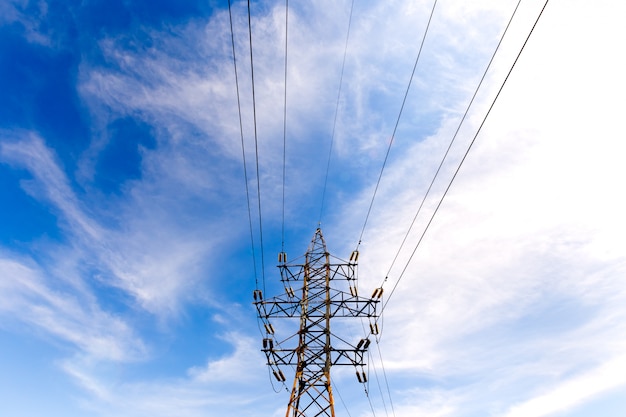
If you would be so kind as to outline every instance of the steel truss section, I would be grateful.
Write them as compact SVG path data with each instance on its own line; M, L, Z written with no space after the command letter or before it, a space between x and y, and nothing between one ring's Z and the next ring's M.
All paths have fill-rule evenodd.
M376 334L378 330L375 320L377 316L376 309L382 295L382 289L376 289L370 298L359 296L357 285L357 268L358 252L353 252L349 261L331 260L321 231L318 227L304 258L304 263L287 264L286 253L279 253L279 268L286 293L265 300L260 290L254 292L255 305L266 332L263 342L263 351L276 379L280 382L286 382L281 366L295 366L295 375L286 417L299 417L335 416L330 374L331 367L337 365L349 365L357 367L357 379L362 383L366 382L364 357L371 341L366 338L350 343L331 331L331 320L335 318L367 318L370 322L371 333ZM277 341L272 319L299 319L299 327L296 333ZM295 340L299 341L297 346L286 347Z

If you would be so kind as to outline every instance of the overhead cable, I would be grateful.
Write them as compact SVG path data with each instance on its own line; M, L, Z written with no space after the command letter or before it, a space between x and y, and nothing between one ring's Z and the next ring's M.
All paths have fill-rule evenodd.
M264 260L263 237L262 221L261 198L260 178L259 161L258 142L256 110L255 87L254 73L253 52L251 21L251 13L250 0L247 1L248 8L248 22L249 36L250 54L251 74L253 109L254 130L255 150L257 185L258 209L261 258L261 271L263 286L263 290L265 293L265 275Z
M379 338L376 338L376 344L379 355L382 370L385 384L393 416L395 417L395 410L388 381L385 368L383 359L381 349L380 350ZM384 404L384 399L383 402ZM385 409L386 411L386 406Z
M376 341L378 351L381 364L382 371L388 398L390 403L393 416L395 417L395 411L394 407L390 388L387 377L383 359L379 344L380 338L378 334L375 339ZM372 363L374 370L374 375L376 379L386 415L388 414L385 398L383 393L381 387L377 371L373 361L370 353L370 362ZM363 320L361 320L361 325L363 329L364 334L363 339L366 339L371 332L367 330Z
M339 86L337 96L336 105L331 136L331 138L328 155L324 184L321 201L320 215L319 217L318 226L321 225L322 220L329 173L331 158L335 135L337 119L342 88L345 65L350 32L353 12L354 0L352 0L351 5L344 49L343 59L341 68Z
M333 386L333 393L336 393L338 396L345 410L348 417L352 417L348 408L345 402L338 389L336 384L331 382Z
M285 194L286 172L286 152L287 118L287 79L288 57L288 26L289 4L288 0L285 0L285 48L284 71L284 94L283 129L283 162L282 185L282 239L281 248L283 253L285 250Z
M491 56L490 60L483 73L482 76L464 113L448 146L442 159L423 198L407 231L386 274L381 286L382 287L387 280L390 273L397 260L412 229L439 174L441 169L449 154L449 152L456 139L459 132L479 91L495 57L510 26L515 16L521 2L521 0L518 0L517 4L506 26L494 51Z
M247 166L245 153L245 149L242 118L238 76L237 65L233 27L231 5L231 1L228 0L231 37L233 59L235 78L237 97L237 102L239 122L241 142L244 174L246 193L247 208L248 214L250 233L251 246L254 272L255 282L255 289L258 289L258 277L256 265L255 245L254 244L253 226L250 202L250 197L248 181Z
M473 146L480 132L499 97L522 53L525 48L549 1L550 0L546 0L533 25L499 89L467 149L454 174L435 209L429 220L416 245L397 280L381 310L381 315L403 276L423 239L440 207L458 174L466 158Z
M383 409L385 413L385 417L389 415L388 412L384 394L383 393L382 388L375 363L372 357L371 351L368 350L368 354L374 374L374 375L380 396L382 401Z
M425 41L426 37L428 33L434 12L437 4L437 0L435 0L433 4L426 28L424 32L416 59L413 68L405 93L395 125L389 143L381 169L374 191L366 216L360 235L356 248L358 250L367 224L382 177L390 152L404 107L407 99L408 95Z
M376 413L371 399L367 388L366 386L370 383L368 381L368 384L363 384L364 386L365 394L368 400L372 414L373 417L376 417Z

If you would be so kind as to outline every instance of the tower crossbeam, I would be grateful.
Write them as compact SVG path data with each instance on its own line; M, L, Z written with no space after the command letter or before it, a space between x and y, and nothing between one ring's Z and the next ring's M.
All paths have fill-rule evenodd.
M295 366L295 375L286 417L303 417L334 416L334 404L331 385L330 373L332 366L356 366L357 380L363 383L367 381L364 358L370 343L369 338L362 338L353 344L331 332L331 320L337 318L366 318L370 320L371 334L377 334L378 328L375 321L377 317L376 308L382 295L382 289L376 289L370 298L359 296L357 285L357 268L358 252L353 252L349 261L332 261L321 231L318 227L304 257L305 263L288 264L285 253L279 253L279 268L285 293L265 300L260 290L254 292L255 305L266 332L263 342L263 351L276 379L280 382L287 381L280 367ZM277 339L273 319L280 319L281 324L287 319L299 319L299 329L282 340ZM297 346L288 346L297 340Z

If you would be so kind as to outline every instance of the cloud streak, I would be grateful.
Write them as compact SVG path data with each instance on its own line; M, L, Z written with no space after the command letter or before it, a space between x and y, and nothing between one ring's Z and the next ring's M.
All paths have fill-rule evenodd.
M70 349L59 365L85 392L83 407L98 415L281 415L288 395L271 397L248 296L253 283L227 11L216 9L212 16L157 29L142 26L136 33L106 34L97 42L102 59L82 58L76 87L93 123L86 150L67 163L56 152L44 131L2 130L0 161L26 177L21 184L26 193L55 215L63 237L58 241L41 238L28 244L28 249L0 247L0 313L4 321L18 321ZM618 194L624 175L617 109L599 106L607 97L624 96L620 63L596 51L596 47L573 28L589 14L579 1L567 11L569 26L561 24L562 5L549 9L429 231L386 308L380 346L397 416L547 416L565 413L623 386L626 306L623 212L626 206ZM384 282L387 298L495 92L529 22L540 2L527 5L489 79L490 88L483 90L405 248L385 282L393 258L485 63L515 2L454 2L440 4L418 70L361 247L360 285L365 294ZM331 252L342 257L354 250L416 52L430 2L356 3L334 149L331 161L329 203L323 226ZM289 256L303 253L316 223L336 94L350 3L319 2L294 5L291 13L288 91L287 242ZM278 252L281 204L284 9L272 3L256 3L253 27L261 172L267 252ZM112 145L112 123L125 117L148 124L156 146L137 145L140 175L124 180L116 194L97 189L96 180L103 150ZM243 2L234 4L234 14L244 120L251 121L246 12ZM353 416L371 414L362 388L347 371L333 377ZM580 80L593 65L580 63L578 47L584 47L607 72L607 77ZM168 352L183 340L209 344L187 361L174 361L188 352ZM248 161L254 161L252 123L243 124ZM378 416L385 414L373 379L369 389ZM606 41L617 27L610 18L598 36ZM187 333L181 329L186 320L202 322ZM369 372L383 372L374 354ZM269 288L273 288L276 275L267 267Z

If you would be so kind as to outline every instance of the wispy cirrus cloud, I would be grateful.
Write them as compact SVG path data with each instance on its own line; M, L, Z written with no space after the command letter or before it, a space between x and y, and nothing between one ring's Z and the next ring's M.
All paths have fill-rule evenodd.
M269 400L262 355L248 333L251 324L233 315L231 301L247 273L236 269L239 258L226 253L248 236L227 12L221 10L206 21L194 20L160 30L142 29L141 33L104 37L99 43L103 61L82 60L77 88L94 121L89 149L77 157L78 172L67 172L42 132L3 132L1 160L33 177L22 183L29 194L56 214L65 237L62 243L39 242L31 256L2 251L2 277L19 276L19 280L2 279L3 314L21 320L74 347L73 354L60 365L88 393L85 407L104 415L199 415L208 412L254 415L283 414L286 395ZM562 36L575 36L577 45L590 46L570 29L557 36L545 28L564 27L553 21L539 27L542 42L531 43L512 80L386 309L381 347L397 415L504 415L547 415L563 412L623 385L624 307L623 203L619 197L622 147L613 137L619 115L613 107L605 118L591 103L602 103L604 91L620 90L602 79L583 89L587 99L558 100L581 80L562 75L581 64L569 54L552 59ZM361 285L365 293L382 283L396 251L507 17L516 2L469 4L461 1L440 3L432 27L361 248ZM342 257L356 244L431 4L426 2L356 3L332 162L329 205L323 226L331 251ZM300 254L299 237L306 243L316 222L336 95L350 2L337 14L334 2L295 4L291 14L288 107L287 225L295 230L291 253ZM284 19L282 5L258 4L253 26L264 214L277 243L281 186ZM198 300L228 317L205 329L219 345L203 359L181 365L167 376L115 373L115 363L146 363L153 359L154 344L138 321L145 320L163 333ZM140 174L123 182L118 193L107 194L94 185L101 153L110 143L109 124L127 116L148 124L157 145L138 149ZM387 297L489 103L518 44L511 42L471 116L455 149L385 285ZM246 11L242 2L234 5L244 122L251 120ZM355 415L369 413L361 387L339 372L336 380ZM596 52L593 59L619 76L619 64ZM243 122L249 162L253 160L252 125ZM581 389L590 395L570 400ZM573 5L568 18L578 21Z
M32 177L23 183L30 195L55 212L68 242L41 241L35 254L20 254L3 249L0 258L1 314L25 324L36 333L44 334L65 348L70 355L58 364L81 387L93 396L84 406L97 408L101 414L116 413L125 408L134 416L150 411L165 415L198 415L208 408L223 407L241 403L240 399L227 399L222 390L225 379L237 385L255 356L246 351L252 347L249 337L235 334L226 337L220 352L224 355L207 361L204 371L199 366L180 370L180 377L164 378L156 382L127 382L123 390L112 387L119 383L110 379L111 371L123 363L129 366L139 366L154 359L160 349L147 335L152 327L162 334L185 313L181 304L203 301L218 309L227 309L226 305L210 300L208 287L198 275L204 267L212 241L205 236L206 224L184 234L177 216L169 218L163 206L151 211L147 199L166 197L158 193L147 196L138 204L135 195L126 201L114 222L97 217L102 211L88 208L97 196L78 195L53 152L37 133L25 131L5 131L0 149L1 161L26 172ZM211 387L220 388L221 393L208 397ZM132 193L146 193L137 186ZM130 391L133 401L125 400ZM163 401L164 396L170 397L172 401ZM146 327L146 320L153 323Z
M600 366L573 378L553 388L546 393L540 394L520 404L515 405L503 415L509 417L528 416L539 417L551 415L568 410L589 400L600 394L624 385L626 381L623 374L626 370L626 358L622 356L612 357Z
M10 0L0 4L0 24L11 23L16 23L22 26L25 33L25 37L29 42L46 46L50 46L52 42L50 35L45 28L41 24L48 12L48 6L45 1L41 1L36 4L31 4L27 1L15 0Z
M62 285L63 279L50 275L35 264L32 259L20 259L9 253L2 253L0 260L0 270L2 294L2 305L0 312L4 315L15 317L38 332L43 331L60 341L76 348L84 354L99 360L125 362L139 359L146 354L146 346L129 325L120 317L102 310L95 299Z
M244 410L252 416L270 415L284 403L280 397L268 398L266 390L262 387L269 382L265 373L256 374L250 365L258 361L262 354L250 355L255 343L249 336L237 333L231 333L220 336L224 343L233 349L230 353L207 360L204 366L188 368L187 374L176 377L134 378L119 378L100 363L80 358L72 358L61 363L62 368L94 396L83 406L102 415L114 415L122 412L130 416L139 416L150 413L162 416L182 415L187 416L200 416L210 412L230 413Z
M50 205L52 210L56 211L59 219L72 243L60 251L67 251L63 256L84 264L91 264L93 277L83 277L87 281L98 279L104 280L105 284L123 289L138 301L142 307L156 314L176 311L179 297L183 295L186 287L192 284L199 253L206 252L211 243L192 233L176 239L173 234L177 227L175 215L167 225L168 216L163 213L167 199L153 210L147 205L148 199L139 204L133 204L132 198L127 204L121 203L119 216L112 216L119 227L108 227L97 220L98 207L88 208L93 201L81 201L73 190L68 179L51 151L39 136L31 132L20 132L21 138L2 143L2 156L4 161L28 170L34 177L23 184L32 196ZM154 229L154 222L163 222L160 228ZM159 194L153 194L151 199L159 199Z

